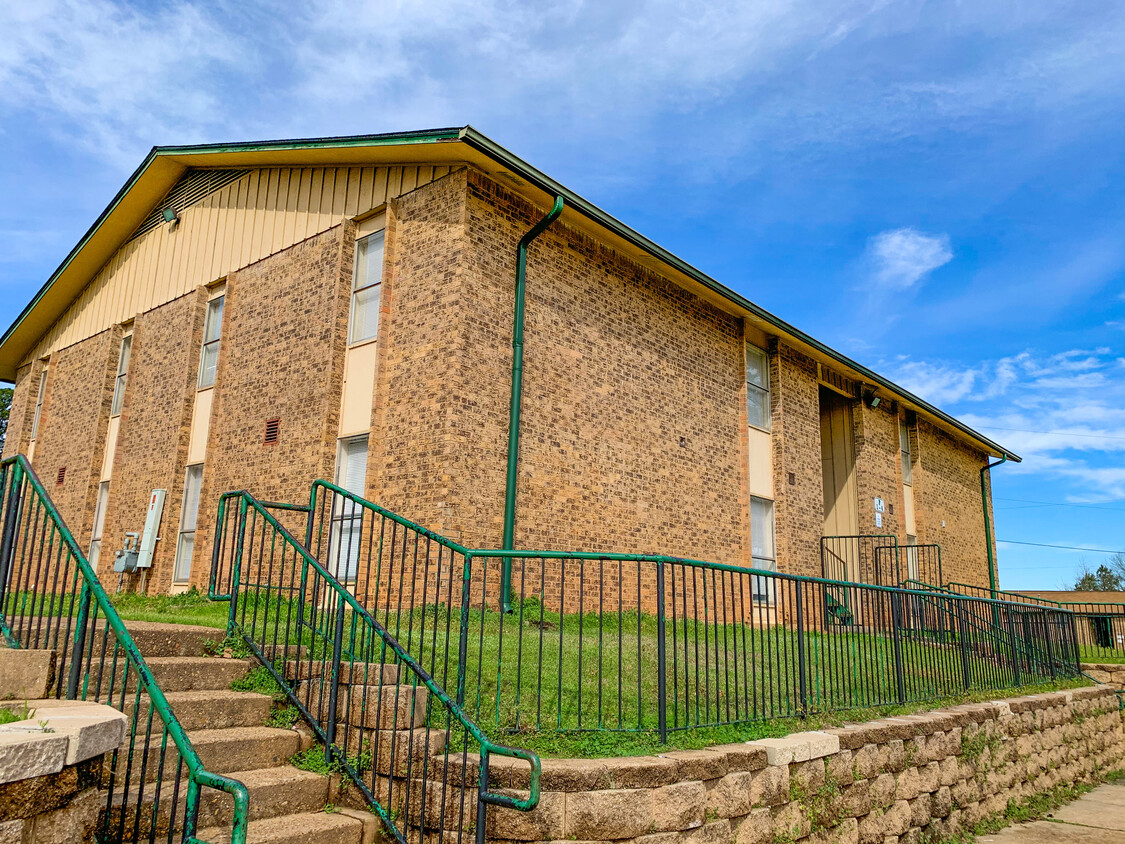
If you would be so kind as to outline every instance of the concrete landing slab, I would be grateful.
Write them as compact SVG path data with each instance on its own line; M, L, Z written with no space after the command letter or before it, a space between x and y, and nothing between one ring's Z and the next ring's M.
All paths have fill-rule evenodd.
M1107 784L1097 788L1075 801L1060 808L1051 814L1050 819L1011 826L996 834L978 837L979 844L1125 844L1125 784Z

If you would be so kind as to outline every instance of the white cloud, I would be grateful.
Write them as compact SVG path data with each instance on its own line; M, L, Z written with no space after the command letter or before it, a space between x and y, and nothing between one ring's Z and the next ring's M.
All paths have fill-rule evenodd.
M1010 471L1043 477L1046 483L1068 482L1080 497L1125 498L1125 379L1121 375L1121 360L1108 348L1068 350L1052 354L1026 351L1014 356L962 366L943 361L916 361L903 357L879 367L904 387L955 414L967 424L1024 457L1024 463Z
M884 288L900 290L912 287L934 270L952 260L953 254L948 235L929 235L912 228L901 228L882 232L870 239L867 250L868 258L872 266L872 277L875 283Z
M227 32L210 11L185 2L148 9L104 0L48 0L33 4L5 3L2 16L6 36L0 42L0 113L18 111L42 119L69 143L84 146L90 154L134 167L140 154L155 142L196 142L225 124L232 111L231 92L221 81L233 70L252 65L253 54L249 44L235 32Z
M32 4L3 3L0 51L0 106L33 111L57 134L111 157L158 142L388 130L470 122L563 151L581 143L585 171L611 161L619 167L645 167L658 152L676 158L683 173L744 175L778 157L805 162L847 145L853 148L952 129L971 133L1010 115L1074 109L1092 101L1117 102L1125 88L1125 9L1105 8L1086 15L1044 4L993 3L951 4L919 14L916 0L760 0L705 0L686 6L673 0L583 0L567 5L513 4L505 0L442 0L360 4L323 0L281 7L260 0L232 3L129 4L123 0L45 0ZM1059 123L1080 132L1080 120ZM971 45L989 43L983 54Z

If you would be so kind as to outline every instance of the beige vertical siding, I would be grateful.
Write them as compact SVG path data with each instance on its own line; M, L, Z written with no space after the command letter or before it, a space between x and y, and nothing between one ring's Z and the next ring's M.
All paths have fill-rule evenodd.
M448 174L450 166L419 166L311 168L277 168L254 170L180 213L181 223L172 231L164 224L125 244L97 274L26 359L32 360L70 345L191 291L331 227L345 217L353 217L383 205L387 200Z

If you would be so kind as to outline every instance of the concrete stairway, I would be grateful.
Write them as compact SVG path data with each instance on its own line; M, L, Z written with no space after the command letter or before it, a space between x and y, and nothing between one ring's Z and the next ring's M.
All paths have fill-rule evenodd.
M224 631L192 626L126 622L146 660L207 769L244 782L250 794L250 821L247 840L251 844L371 844L380 823L374 814L352 810L322 811L329 800L330 781L327 777L295 768L287 760L308 745L308 740L295 730L263 726L271 710L270 696L229 690L230 684L251 669L250 661L204 657L206 641L222 640ZM229 796L211 789L202 789L197 838L210 844L227 844L234 804ZM144 786L132 787L126 829L132 828L140 792L141 828L147 830L152 819L152 799L158 777L172 777L177 762L174 750L167 750L162 771L158 763L159 747L150 751ZM164 796L156 824L165 835L170 821ZM159 792L171 795L172 782L163 783ZM147 698L141 698L141 708L147 709Z

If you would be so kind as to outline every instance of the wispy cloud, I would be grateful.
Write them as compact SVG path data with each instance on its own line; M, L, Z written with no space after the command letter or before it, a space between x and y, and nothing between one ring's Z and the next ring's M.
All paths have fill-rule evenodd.
M953 255L948 234L930 235L908 227L881 232L869 240L867 251L872 267L872 279L881 287L900 290L912 287L931 272L952 260Z
M230 74L253 67L254 49L241 34L227 30L209 9L186 2L149 8L104 0L49 0L33 4L4 4L5 35L0 44L0 113L20 113L23 120L40 119L52 126L56 135L86 147L89 153L121 164L136 163L138 152L158 141L194 141L228 124Z
M1125 497L1125 381L1121 359L1106 347L1091 349L1072 349L1052 354L1030 351L965 367L942 361L919 361L903 358L884 363L889 373L908 389L956 413L967 423L1022 455L1026 462L1011 471L1070 481L1075 491L1070 496L1075 500Z

